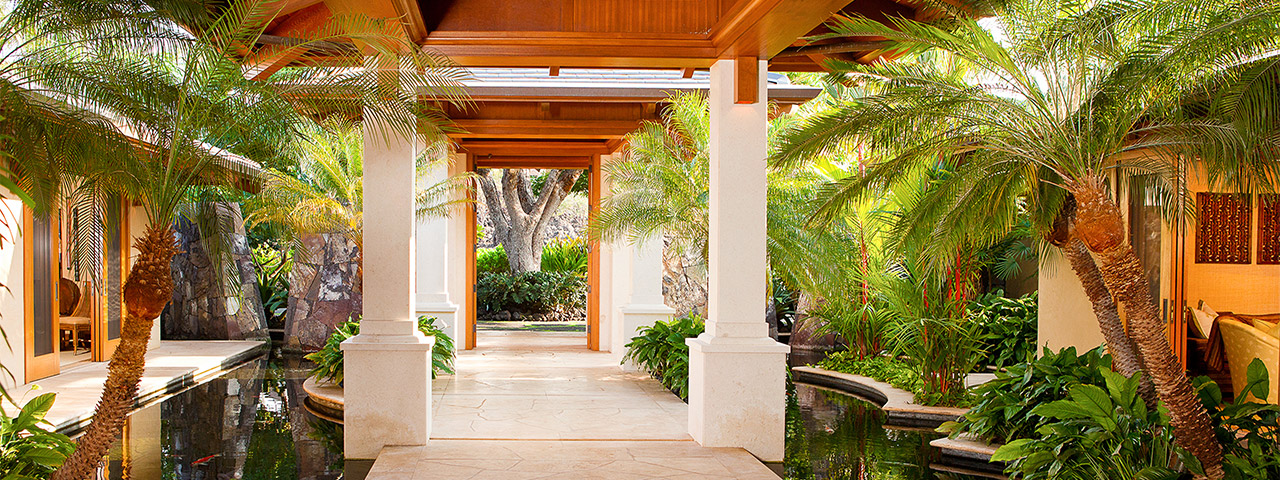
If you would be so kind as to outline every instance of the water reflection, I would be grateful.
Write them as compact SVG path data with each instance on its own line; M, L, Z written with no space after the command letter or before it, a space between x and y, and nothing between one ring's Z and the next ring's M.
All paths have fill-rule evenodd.
M861 399L803 384L794 384L788 393L786 454L784 462L785 476L791 480L852 479L867 480L955 480L979 478L935 471L930 466L940 458L937 451L927 443L941 435L925 430L908 430L885 426L885 415L879 408Z
M302 402L306 396L302 386L307 370L300 357L273 356L252 361L224 375L141 410L130 416L120 441L113 450L99 478L146 480L284 479L334 480L342 477L341 427L319 419L307 412Z

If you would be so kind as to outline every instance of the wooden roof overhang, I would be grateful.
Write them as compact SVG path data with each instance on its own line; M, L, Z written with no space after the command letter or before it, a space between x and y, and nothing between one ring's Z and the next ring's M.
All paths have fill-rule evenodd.
M280 12L266 26L260 43L285 42L317 28L338 12L353 12L376 18L400 18L406 35L416 43L436 50L464 67L539 67L554 72L561 68L587 67L608 68L707 69L718 58L772 59L772 71L817 71L828 57L869 63L887 53L886 46L874 38L824 42L810 46L804 37L825 31L823 25L836 14L859 14L882 19L893 15L927 21L942 16L943 11L926 6L922 0L440 0L280 0ZM274 58L267 64L249 66L254 75L268 75L297 59Z
M447 115L462 131L449 133L461 152L472 154L478 167L576 168L594 156L613 153L622 145L625 136L638 128L644 121L659 121L672 93L705 91L710 86L705 74L686 80L676 73L665 78L659 73L631 72L613 72L606 74L599 70L566 71L562 77L548 77L545 71L529 69L504 69L508 76L504 81L494 81L481 69L477 69L477 80L466 85L472 103L462 106L444 105ZM819 94L819 88L788 84L771 82L767 91L769 100L782 108L806 102ZM631 84L619 79L631 78Z

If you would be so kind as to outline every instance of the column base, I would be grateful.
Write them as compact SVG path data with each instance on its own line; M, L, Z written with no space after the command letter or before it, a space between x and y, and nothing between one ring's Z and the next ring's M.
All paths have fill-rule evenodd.
M614 327L615 334L612 341L613 349L612 353L624 371L633 372L641 370L633 362L623 360L626 353L626 345L633 337L637 336L640 328L654 325L658 320L669 321L675 313L674 309L662 304L631 304L619 308L621 314L618 326Z
M431 431L431 351L435 341L434 337L406 336L361 339L362 335L357 335L341 344L344 355L344 449L346 458L359 459L373 459L387 445L426 446Z
M762 461L775 462L783 460L785 436L786 355L790 348L769 338L738 338L716 337L705 334L685 341L690 348L689 411L689 434L700 444L707 447L742 447Z
M464 344L458 335L457 314L460 309L458 304L447 302L415 302L415 316L422 316L435 317L437 320L436 324L454 341L455 346Z

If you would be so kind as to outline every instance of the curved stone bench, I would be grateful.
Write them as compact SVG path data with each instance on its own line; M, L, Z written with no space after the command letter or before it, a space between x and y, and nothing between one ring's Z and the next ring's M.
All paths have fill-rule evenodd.
M308 411L320 418L339 424L343 424L344 400L343 388L328 382L319 382L313 377L308 377L303 384L303 389L307 394L304 404Z

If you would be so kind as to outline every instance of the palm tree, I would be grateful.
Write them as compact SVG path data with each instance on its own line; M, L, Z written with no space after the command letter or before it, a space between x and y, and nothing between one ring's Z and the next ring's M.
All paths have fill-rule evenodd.
M360 126L343 119L330 119L323 124L301 128L305 133L298 140L299 159L296 174L269 170L263 190L249 202L250 212L246 217L246 223L252 225L264 223L281 227L294 252L305 252L300 237L311 234L338 234L355 246L357 252L363 252L363 135ZM433 148L417 158L418 183L417 212L419 218L448 216L452 207L467 200L458 200L454 193L467 187L471 174L461 174L430 184L424 176L446 152L441 148Z
M1111 297L1125 306L1131 339L1144 372L1151 377L1160 400L1168 405L1178 444L1196 457L1208 478L1222 478L1222 452L1210 429L1209 420L1171 349L1136 257L1127 242L1120 207L1109 193L1106 180L1114 173L1154 173L1168 198L1186 187L1180 179L1194 160L1206 166L1211 183L1249 193L1276 177L1274 116L1280 61L1273 53L1280 33L1280 7L1273 2L1136 0L1123 2L1011 2L998 19L1006 41L998 40L974 19L959 18L945 28L897 18L886 25L863 18L849 18L833 23L831 36L887 38L901 53L942 52L974 69L974 75L959 81L929 63L834 65L852 77L875 86L876 93L819 114L789 133L775 159L784 164L799 162L850 141L900 145L898 151L879 159L866 176L832 186L826 201L834 209L874 190L868 186L891 184L903 173L921 165L940 166L953 173L930 197L936 204L918 223L935 238L947 238L952 229L974 238L1011 229L1015 199L1025 202L1035 224L1045 233L1059 219L1058 244L1080 241L1088 252L1065 247L1075 265L1085 252L1096 258L1097 277ZM1093 285L1095 309L1110 315L1104 291ZM1178 215L1180 206L1169 201L1169 215ZM1080 261L1083 281L1093 271Z
M210 10L183 2L32 1L18 1L0 22L0 41L8 54L0 62L0 97L5 115L0 130L14 139L4 144L4 153L17 160L12 178L38 214L50 213L70 199L100 205L113 194L141 203L150 225L135 245L139 252L123 289L126 314L119 345L110 361L102 399L76 450L55 475L55 479L78 480L89 477L116 438L137 392L152 321L169 301L173 287L169 264L176 248L171 224L191 200L217 194L230 169L244 168L224 160L223 151L265 160L288 156L280 149L309 115L364 113L401 135L438 141L445 120L436 111L415 101L419 93L428 92L451 101L460 101L459 72L439 57L422 52L402 35L389 34L397 23L342 14L307 37L285 47L257 44L261 30L281 10L281 1L244 0ZM241 63L268 55L286 55L299 61L264 80L246 80ZM380 69L362 69L367 54ZM121 129L143 143L142 147L121 133ZM363 49L340 47L357 41ZM76 241L92 242L91 234Z
M680 275L673 270L704 272L708 256L709 123L710 115L709 104L703 95L695 93L672 94L660 122L646 122L637 130L627 136L627 145L620 160L605 166L605 172L613 183L613 194L603 199L601 211L591 227L592 233L607 241L623 239L632 241L664 236L671 240L664 264L673 279ZM768 211L766 249L771 271L788 287L819 298L839 292L849 283L851 270L840 260L854 255L852 233L842 224L826 229L807 229L808 206L816 196L819 176L808 168L774 173L769 180L767 206ZM789 115L777 115L769 122L771 135L781 132L796 117ZM705 276L694 279L694 283L705 283Z

